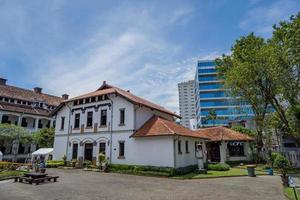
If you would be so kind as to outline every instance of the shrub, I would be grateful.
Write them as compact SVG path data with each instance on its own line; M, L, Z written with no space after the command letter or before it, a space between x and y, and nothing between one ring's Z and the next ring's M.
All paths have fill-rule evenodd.
M65 155L64 154L62 158L64 165L65 167L67 164L67 156Z
M272 152L270 156L270 158L271 166L274 167L274 163L278 155L282 155L280 153L276 152Z
M226 161L226 165L227 164L232 167L237 166L248 164L254 163L251 161L242 160L238 160L236 161Z
M14 171L15 170L22 165L25 165L22 163L8 162L4 161L0 161L0 170L10 170Z
M174 169L170 167L165 167L147 166L131 165L115 164L110 164L108 167L110 171L117 172L134 174L141 175L163 176L170 176L174 174Z
M93 163L91 161L87 160L85 162L84 160L83 166L86 168L91 168L91 167Z
M288 159L283 156L284 155L278 154L274 162L274 167L278 169L281 174L283 185L286 186L288 185L288 179L286 175L288 170L291 168L291 165Z
M180 168L175 169L173 173L177 175L183 175L191 172L195 172L198 168L198 166L196 165L192 165L188 166Z
M219 164L208 164L208 170L221 171L227 171L231 168L230 167L229 165L224 163L225 164L221 163L217 163Z
M62 166L64 166L64 161L62 160L50 160L46 162L46 168L56 168Z

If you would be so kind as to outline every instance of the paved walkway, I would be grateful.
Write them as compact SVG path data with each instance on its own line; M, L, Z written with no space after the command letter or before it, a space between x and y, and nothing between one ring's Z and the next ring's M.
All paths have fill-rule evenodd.
M219 200L217 199L227 200L287 200L282 193L282 188L280 178L276 176L264 176L253 178L248 177L228 178L193 180L176 180L164 178L156 178L139 176L105 173L89 172L85 172L81 170L65 170L51 169L47 171L50 174L55 174L60 175L59 182L43 184L37 186L33 185L19 183L15 183L11 180L7 181L0 181L0 199L5 200L85 200L89 199L94 200L98 199L117 200L132 200L136 199L140 200L149 199L178 199L191 200L195 199L212 200Z

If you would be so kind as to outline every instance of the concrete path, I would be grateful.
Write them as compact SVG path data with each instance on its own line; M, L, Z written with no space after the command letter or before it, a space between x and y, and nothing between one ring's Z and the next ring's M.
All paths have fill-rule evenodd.
M15 183L11 180L7 181L0 181L0 200L80 200L94 200L98 199L117 200L132 200L136 199L140 200L149 199L178 199L191 200L195 199L212 200L219 200L217 199L227 200L287 200L282 193L281 179L276 176L262 176L254 178L246 177L209 179L195 180L176 180L164 178L156 178L139 176L105 173L89 172L85 172L81 170L67 170L49 169L48 174L56 174L60 176L58 183L49 183L38 185L32 185L19 183Z

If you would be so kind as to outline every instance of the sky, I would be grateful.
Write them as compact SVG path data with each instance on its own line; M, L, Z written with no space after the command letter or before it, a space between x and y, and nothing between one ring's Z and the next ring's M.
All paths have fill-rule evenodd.
M134 1L70 0L51 0L46 1L34 0L21 1L13 0L0 0L0 77L8 79L8 84L29 89L38 86L43 88L43 92L60 95L67 92L71 97L96 90L104 80L109 84L117 86L161 105L173 111L178 111L178 94L177 83L193 79L198 59L213 59L223 54L229 54L231 47L236 39L252 32L265 38L269 38L272 33L272 25L282 20L288 20L290 15L295 14L300 11L300 0L171 0L158 1L138 0Z

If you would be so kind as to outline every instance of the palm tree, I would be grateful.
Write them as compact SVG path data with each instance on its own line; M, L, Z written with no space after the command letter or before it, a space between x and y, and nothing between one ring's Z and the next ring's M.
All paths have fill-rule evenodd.
M212 120L213 122L213 126L215 126L215 121L217 118L217 114L215 110L216 109L211 109L210 111L209 109L208 115L205 117L209 120Z

